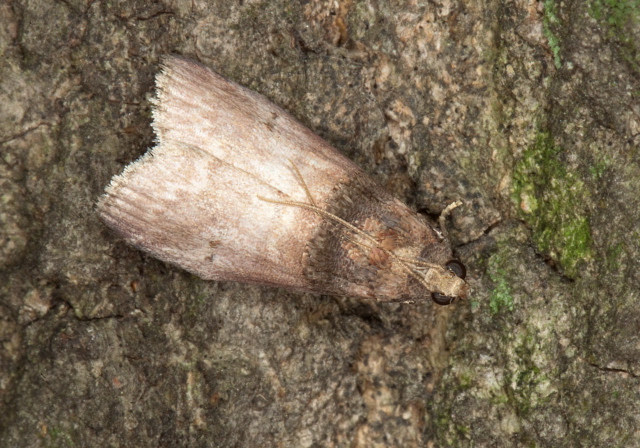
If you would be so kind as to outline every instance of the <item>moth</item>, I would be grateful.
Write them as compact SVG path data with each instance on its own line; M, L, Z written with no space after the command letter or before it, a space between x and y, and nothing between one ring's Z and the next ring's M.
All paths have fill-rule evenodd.
M178 56L166 57L156 78L157 96L154 101L153 126L158 144L114 178L96 205L100 219L132 245L207 280L232 281L285 288L289 290L372 299L383 302L414 302L432 299L440 305L468 295L464 264L454 259L444 226L444 213L440 220L440 232L431 221L413 211L374 182L365 172L278 106L254 92L228 80L199 63Z

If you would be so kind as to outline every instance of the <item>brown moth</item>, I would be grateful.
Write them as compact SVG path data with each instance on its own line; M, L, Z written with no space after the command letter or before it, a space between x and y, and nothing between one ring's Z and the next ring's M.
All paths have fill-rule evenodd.
M178 57L167 57L156 80L158 93L152 117L158 145L114 177L96 206L101 219L132 245L207 280L237 281L323 294L354 296L388 302L425 300L429 296L442 305L467 296L470 288L464 280L464 266L453 258L448 239L425 218L414 212L375 183L361 169L279 107L262 96L228 80L196 62ZM440 225L443 231L444 213Z

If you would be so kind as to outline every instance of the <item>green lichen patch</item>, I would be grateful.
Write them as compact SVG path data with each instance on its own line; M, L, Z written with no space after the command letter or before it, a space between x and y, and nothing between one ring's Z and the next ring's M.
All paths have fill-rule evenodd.
M594 162L593 164L589 169L590 174L596 179L602 178L604 174L611 164L611 161L608 156L604 155Z
M74 441L78 439L72 435L67 429L60 426L55 426L47 427L47 425L41 422L40 425L41 436L43 437L44 446L51 447L73 447L78 445Z
M511 289L508 279L510 277L506 267L507 262L510 258L507 252L507 246L501 246L503 247L488 260L487 271L490 278L494 284L494 288L491 292L489 299L489 308L493 314L508 311L513 311L514 307L514 301Z
M544 0L543 7L544 5L543 26L543 33L547 39L550 48L554 57L554 64L558 69L562 66L560 54L560 40L551 28L558 25L560 21L557 15L557 8L554 0Z
M524 331L515 335L513 339L509 354L510 364L505 374L505 382L510 400L518 408L518 415L525 416L546 403L553 394L554 390L545 371L547 362L545 355L545 350L541 345L541 339L532 331Z
M617 271L620 269L620 262L621 256L624 252L624 247L623 243L619 242L618 243L608 248L606 254L606 266L610 272Z
M511 293L511 290L505 277L503 272L499 271L496 276L491 276L492 280L497 284L491 293L489 300L489 306L492 313L496 314L504 310L512 311L514 306L513 303L513 297Z
M534 241L539 251L558 261L568 276L575 277L578 265L591 258L593 253L591 232L586 207L589 201L589 194L579 175L567 169L559 157L563 150L555 145L550 133L540 132L532 146L526 150L514 169L513 198L518 205L519 213L532 228Z
M619 50L621 54L633 67L636 71L640 71L640 49L638 46L640 36L638 32L640 28L640 0L591 0L589 3L589 14L594 18L608 30L608 37L620 43Z

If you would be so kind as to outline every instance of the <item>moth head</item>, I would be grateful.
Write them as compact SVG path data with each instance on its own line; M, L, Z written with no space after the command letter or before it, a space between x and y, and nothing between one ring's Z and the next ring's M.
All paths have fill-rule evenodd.
M448 305L454 302L456 298L467 299L469 292L469 285L465 282L466 272L465 266L459 260L451 260L446 263L444 267L438 266L430 266L424 273L424 281L431 291L432 300L439 305Z

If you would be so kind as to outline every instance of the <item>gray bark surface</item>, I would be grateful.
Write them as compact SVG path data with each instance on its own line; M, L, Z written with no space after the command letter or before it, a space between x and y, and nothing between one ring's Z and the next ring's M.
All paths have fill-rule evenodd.
M399 1L123 1L106 2L11 0L0 6L0 447L182 446L383 447L640 446L640 5L634 0ZM467 267L472 299L444 309L424 304L380 304L348 298L306 295L230 283L206 282L149 257L119 240L97 220L93 205L111 178L153 145L150 106L159 57L172 52L195 58L231 79L268 96L365 169L373 177L414 208L435 216L455 199L464 201L449 220L457 251Z

